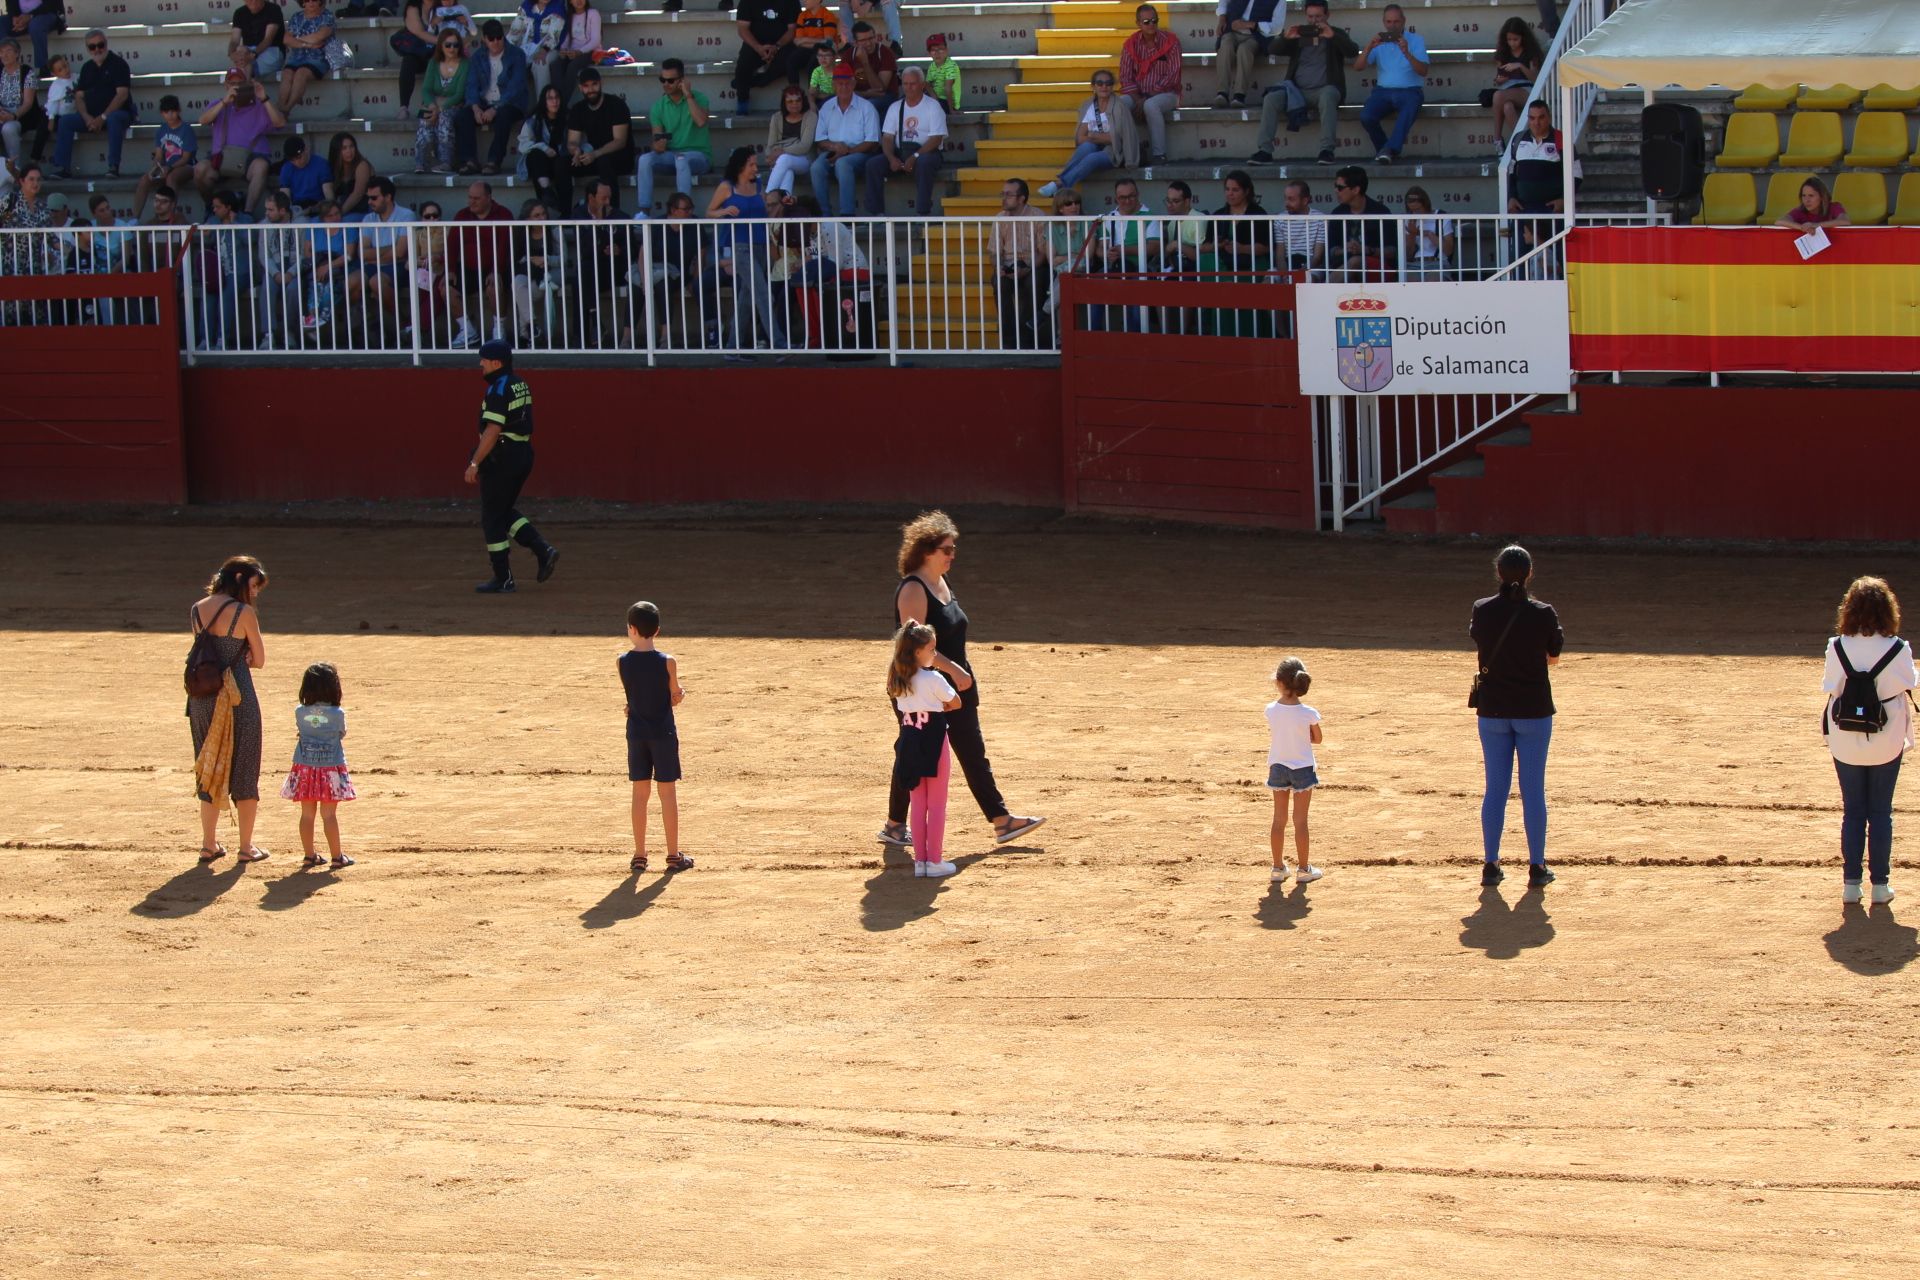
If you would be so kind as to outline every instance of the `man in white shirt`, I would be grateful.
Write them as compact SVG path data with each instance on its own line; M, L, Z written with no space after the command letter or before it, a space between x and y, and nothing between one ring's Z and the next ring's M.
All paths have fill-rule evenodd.
M1327 225L1324 215L1312 208L1309 183L1296 179L1288 183L1285 189L1283 209L1285 216L1274 222L1275 260L1283 271L1312 271L1314 280L1324 279L1327 242Z
M903 97L889 106L880 135L880 159L866 166L868 212L873 216L885 216L884 183L893 174L911 175L916 183L915 216L930 217L933 185L941 169L947 126L944 112L937 101L925 93L925 75L918 67L907 67L901 74Z
M820 105L815 135L817 148L810 170L813 193L826 206L829 174L838 183L838 216L849 217L856 215L856 182L867 167L880 152L880 119L873 105L855 96L853 68L842 62L833 72L834 98Z

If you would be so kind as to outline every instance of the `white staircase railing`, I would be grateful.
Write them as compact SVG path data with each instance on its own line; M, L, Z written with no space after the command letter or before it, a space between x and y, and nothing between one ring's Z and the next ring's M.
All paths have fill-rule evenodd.
M1617 5L1618 0L1572 0L1546 52L1541 70L1534 82L1528 101L1543 101L1559 116L1559 61L1562 55L1600 25ZM1571 119L1556 119L1568 153L1575 154L1585 124L1598 100L1598 89L1591 85L1580 85L1573 90ZM1509 172L1513 139L1527 130L1524 110L1515 125L1513 134L1503 140L1498 172L1498 208L1507 209Z

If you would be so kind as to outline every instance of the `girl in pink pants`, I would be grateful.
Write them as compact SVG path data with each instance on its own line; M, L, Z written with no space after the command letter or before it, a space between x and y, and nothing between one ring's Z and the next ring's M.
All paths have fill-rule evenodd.
M960 708L960 700L949 681L931 666L936 654L934 629L922 623L908 622L896 632L887 686L901 724L895 746L895 777L899 785L911 788L909 824L912 832L915 877L938 878L953 875L959 868L942 857L951 757L947 741L947 713Z

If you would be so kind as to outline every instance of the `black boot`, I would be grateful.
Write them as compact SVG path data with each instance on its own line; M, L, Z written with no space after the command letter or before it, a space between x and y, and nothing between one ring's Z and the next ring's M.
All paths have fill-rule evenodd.
M493 569L493 577L489 580L476 585L475 591L484 594L509 593L515 591L515 584L511 572L509 551L503 550L493 551L489 550L489 559Z
M535 554L539 565L536 581L545 582L551 577L557 565L559 554L556 548L545 540L529 522L521 526L516 535L517 541Z

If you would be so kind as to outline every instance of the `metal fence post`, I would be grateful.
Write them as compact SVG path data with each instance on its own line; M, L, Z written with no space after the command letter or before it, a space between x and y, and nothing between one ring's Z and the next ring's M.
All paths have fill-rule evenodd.
M1332 497L1332 528L1335 533L1344 531L1345 495L1345 397L1337 395L1328 397L1330 429L1329 434L1329 451Z
M898 303L896 239L893 224L887 221L884 225L886 236L886 256L887 260L886 283L889 319L889 346L888 353L890 366L898 366L900 341L899 328L900 317Z
M416 238L409 223L404 233L407 247L407 268L404 279L404 286L408 291L411 343L411 362L416 367L422 365L421 324L417 276L418 266Z
M196 363L197 334L194 277L194 253L190 250L195 237L191 233L183 239L180 266L181 283L184 318L183 328L187 367L194 367Z
M656 343L657 323L651 276L652 266L650 221L643 221L636 224L639 229L640 247L640 267L638 287L643 291L643 310L646 329L646 364L650 369L656 365Z

